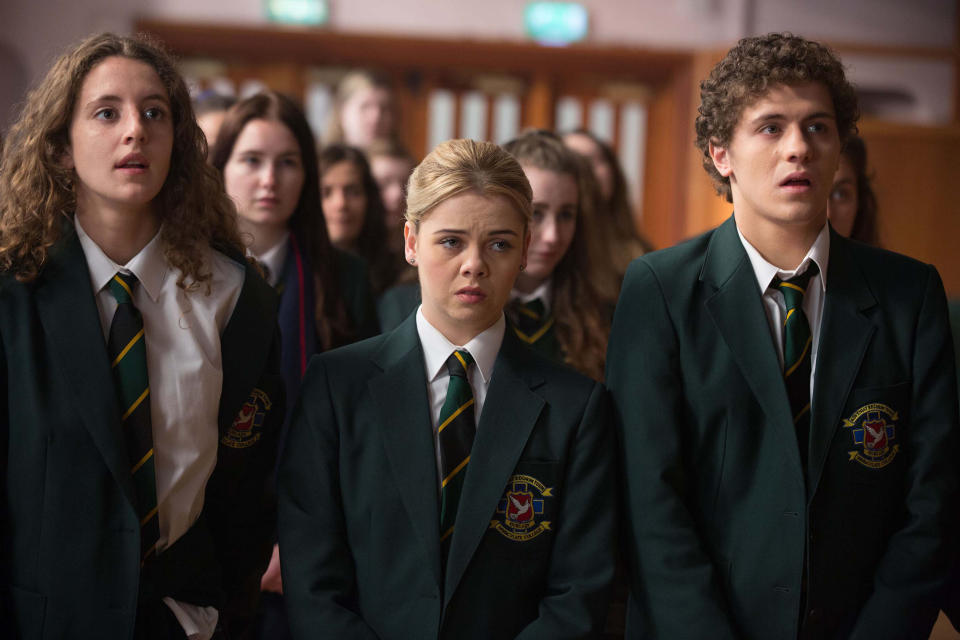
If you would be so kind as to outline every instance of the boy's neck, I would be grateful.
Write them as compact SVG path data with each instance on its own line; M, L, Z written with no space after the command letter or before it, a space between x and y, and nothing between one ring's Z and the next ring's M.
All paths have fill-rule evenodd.
M766 261L782 270L791 271L798 267L813 245L826 222L826 215L822 219L789 225L756 218L736 219L738 229L743 236L760 254Z

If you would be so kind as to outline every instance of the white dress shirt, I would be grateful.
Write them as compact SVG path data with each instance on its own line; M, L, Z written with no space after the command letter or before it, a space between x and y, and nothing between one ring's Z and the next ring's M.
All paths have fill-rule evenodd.
M288 250L288 246L289 232L286 232L278 243L259 256L251 251L247 252L268 268L267 281L272 287L276 287L281 277Z
M517 299L522 305L538 298L543 302L546 315L550 313L552 306L552 278L549 278L539 286L532 293L524 293L514 288L511 290L510 299L512 300Z
M811 262L815 263L819 269L819 274L808 283L802 306L810 327L812 337L810 390L812 398L814 377L816 369L823 307L826 293L830 240L828 225L825 224L800 264L793 270L788 271L780 269L766 261L754 247L747 241L738 228L738 234L750 261L757 280L768 321L782 370L784 364L783 343L783 323L786 312L786 304L782 292L771 287L774 277L786 280L807 271Z
M167 548L191 527L202 511L206 484L216 465L218 439L218 414L222 383L220 336L236 305L244 279L243 267L211 249L206 264L212 274L211 293L207 296L203 287L189 293L177 286L178 271L169 266L163 254L159 233L126 265L115 264L84 231L76 216L75 226L89 268L105 342L117 304L107 285L117 271L134 274L139 282L133 293L133 302L143 317L150 395L150 407L155 457L159 533L158 552ZM190 639L211 638L219 615L214 607L201 607L164 598Z
M472 388L475 403L474 419L478 425L498 352L502 344L506 325L503 313L493 325L473 338L463 346L457 346L452 343L423 316L422 308L418 308L416 316L417 328L424 355L428 397L434 439L438 476L442 483L438 425L440 413L445 400L449 381L449 374L445 365L446 361L455 350L464 349L470 353L476 363L468 370L468 380Z

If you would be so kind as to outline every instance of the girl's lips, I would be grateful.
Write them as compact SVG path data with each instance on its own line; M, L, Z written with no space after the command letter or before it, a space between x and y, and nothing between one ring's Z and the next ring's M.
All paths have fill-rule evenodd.
M488 295L479 289L464 288L456 292L455 296L462 302L469 303L478 303L483 301Z

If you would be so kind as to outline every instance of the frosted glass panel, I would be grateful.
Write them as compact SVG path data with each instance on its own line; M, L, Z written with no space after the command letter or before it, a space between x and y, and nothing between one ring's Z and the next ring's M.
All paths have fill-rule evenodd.
M320 138L331 110L333 101L332 92L330 85L320 83L311 83L306 90L304 111L315 137L322 147L326 142Z
M486 126L488 105L487 96L482 93L474 91L462 95L460 106L461 110L460 131L460 137L478 140L487 140Z
M454 138L455 106L455 97L452 92L445 90L434 90L430 96L428 108L428 128L427 151L429 152L441 142Z
M210 80L208 87L218 94L228 96L236 96L236 89L232 81L225 77L215 77Z
M647 109L643 103L635 102L629 102L621 105L620 112L619 149L619 157L627 180L630 199L638 216L642 219L643 178L645 162L647 115Z
M599 99L592 102L589 114L589 130L603 140L612 140L614 132L614 126L615 110L613 105L607 100Z
M515 94L500 94L494 102L493 135L493 141L498 144L502 144L518 136L520 121L520 102Z
M557 100L556 109L556 130L560 132L564 132L576 129L582 127L583 117L581 101L577 97L565 96Z
M244 99L266 90L268 89L267 85L260 81L255 79L251 79L243 82L240 89L239 94L240 99Z

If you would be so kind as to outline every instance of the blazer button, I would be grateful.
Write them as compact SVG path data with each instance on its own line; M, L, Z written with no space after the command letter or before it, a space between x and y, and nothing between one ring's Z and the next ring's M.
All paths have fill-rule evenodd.
M816 622L820 619L821 615L820 609L816 608L812 608L808 611L807 618L812 622Z

